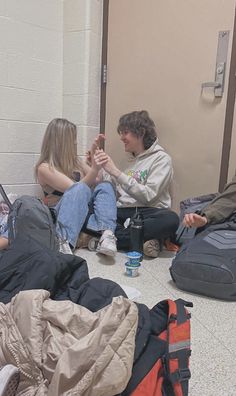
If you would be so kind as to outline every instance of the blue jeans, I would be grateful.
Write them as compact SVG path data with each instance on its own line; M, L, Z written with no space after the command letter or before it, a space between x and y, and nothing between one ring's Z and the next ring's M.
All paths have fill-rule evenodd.
M117 212L116 203L116 196L112 185L108 182L103 182L97 185L95 189L91 189L86 183L78 182L65 191L62 197L55 207L57 214L59 224L57 228L57 231L62 238L66 238L72 247L75 247L80 232L86 221L86 229L96 232L107 230L115 231L116 227ZM62 228L60 228L60 224L62 224Z

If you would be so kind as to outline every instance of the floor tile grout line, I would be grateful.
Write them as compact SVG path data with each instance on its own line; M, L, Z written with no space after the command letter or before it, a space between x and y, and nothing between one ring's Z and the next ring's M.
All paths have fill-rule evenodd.
M228 348L222 341L222 340L213 333L199 318L195 317L194 320L195 320L203 326L209 333L209 334L213 335L216 340L229 352L234 355L236 355L236 353ZM146 270L149 274L153 276L158 283L167 290L176 298L179 298L174 294L165 286L156 278L154 274L151 273L147 268Z
M222 340L213 333L198 317L194 317L193 319L197 322L202 325L205 330L214 337L214 339L218 341L227 351L234 355L236 355L236 353L232 351L223 343L222 344ZM160 281L146 266L142 266L142 270L149 275L151 275L159 285L169 293L175 299L182 298L180 297L179 297L175 294L167 287L162 283Z
M157 279L155 275L149 271L147 270L149 269L145 269L149 274L150 275L166 290L176 299L179 297L176 295L171 291Z

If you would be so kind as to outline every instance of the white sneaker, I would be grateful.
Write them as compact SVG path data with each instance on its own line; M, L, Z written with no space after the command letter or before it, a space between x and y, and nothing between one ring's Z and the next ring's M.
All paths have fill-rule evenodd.
M99 241L96 251L99 253L109 256L115 256L115 255L117 252L116 240L117 240L115 236L112 232L106 231L105 230Z
M115 256L115 255L117 251L116 242L116 238L114 234L112 232L107 230L108 231L104 231L100 239L96 237L92 238L89 242L88 245L88 249L91 251L95 251L102 254L109 256Z
M16 391L19 383L20 378L20 374L18 368L10 364L8 364L0 368L0 396L14 396L16 395Z
M69 254L73 255L73 253L68 242L66 241L60 240L60 245L59 250L60 252L65 254Z

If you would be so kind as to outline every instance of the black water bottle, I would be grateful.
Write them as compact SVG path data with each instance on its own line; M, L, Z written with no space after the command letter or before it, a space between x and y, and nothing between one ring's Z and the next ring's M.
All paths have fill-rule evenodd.
M144 234L143 225L143 216L137 211L133 217L131 218L130 225L130 251L136 251L142 253L143 253L143 238Z

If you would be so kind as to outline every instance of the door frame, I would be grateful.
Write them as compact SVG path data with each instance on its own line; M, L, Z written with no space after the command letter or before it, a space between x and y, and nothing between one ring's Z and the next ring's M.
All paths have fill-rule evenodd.
M224 126L222 149L219 182L219 191L221 192L227 182L228 176L229 165L232 136L234 113L236 93L236 4L235 8L233 32L230 67L229 72L229 77L226 107ZM102 41L101 71L101 84L100 107L100 133L105 133L106 105L107 64L108 42L108 34L109 12L109 0L103 0L103 18ZM104 69L105 71L105 77L104 74Z
M105 133L105 128L106 108L106 93L107 75L106 70L107 72L107 64L108 42L108 29L109 7L109 0L103 0L103 10L102 33L102 40L101 63L101 76L100 99L100 133Z
M220 171L219 190L221 193L226 183L227 183L229 166L230 155L232 136L233 124L235 103L236 89L236 6L235 8L233 34L232 42L231 59L229 74L228 89L226 106L226 110L224 128L223 140L222 149L221 164Z

